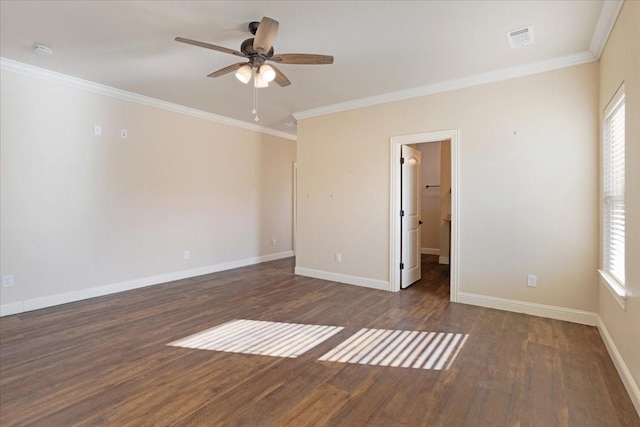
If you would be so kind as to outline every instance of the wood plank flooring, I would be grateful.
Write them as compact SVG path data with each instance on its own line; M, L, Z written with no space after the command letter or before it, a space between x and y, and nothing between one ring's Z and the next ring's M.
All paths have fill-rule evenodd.
M640 421L595 327L452 303L448 302L448 268L438 265L436 256L423 256L424 279L407 290L395 294L293 275L294 259L286 259L6 317L0 319L0 426L69 426L73 425L146 426L194 425L279 426L640 426ZM450 370L409 369L320 361L317 359L362 328L392 329L470 334ZM166 344L234 319L243 319L342 326L344 330L297 358L283 358L172 347Z

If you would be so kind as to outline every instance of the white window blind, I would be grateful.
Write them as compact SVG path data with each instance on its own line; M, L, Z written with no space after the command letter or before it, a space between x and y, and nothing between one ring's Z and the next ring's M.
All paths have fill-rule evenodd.
M625 282L625 111L624 92L622 87L622 93L617 95L605 112L604 128L603 173L604 206L603 219L604 238L603 243L603 266L605 271L611 275L623 286Z

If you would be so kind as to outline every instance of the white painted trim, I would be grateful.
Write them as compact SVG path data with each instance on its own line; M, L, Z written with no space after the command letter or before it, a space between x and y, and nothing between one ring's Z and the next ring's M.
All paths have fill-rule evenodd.
M297 202L298 204L297 192L298 184L297 186L298 166L297 161L294 161L292 169L293 191L293 216L292 220L293 248L294 256L297 250L297 230L298 226L297 215Z
M24 310L24 304L22 300L18 302L0 305L0 317L16 314L22 313Z
M583 324L597 327L610 356L637 411L640 416L640 390L625 362L610 335L601 317L597 313L560 307L520 301L487 296L463 292L460 292L458 302L478 306L525 314Z
M440 256L438 261L440 265L441 264L449 264L450 262L449 257L445 256Z
M421 248L421 254L434 255L439 255L440 253L440 249L438 248Z
M613 362L631 399L638 414L640 415L640 389L638 385L635 381L632 375L609 333L604 322L601 317L597 314L597 326L604 343Z
M611 294L623 310L625 310L627 296L625 287L620 284L613 276L604 270L598 269L598 272L601 278L600 282L601 282L604 287L608 289Z
M451 219L451 252L450 256L452 262L450 270L450 301L457 302L459 287L459 271L460 259L459 246L460 214L459 210L460 198L459 171L459 151L460 139L458 130L446 130L412 135L390 137L390 144L390 226L390 246L389 263L390 273L389 282L391 291L396 292L400 290L399 277L400 251L400 223L399 219L400 203L399 179L400 175L400 153L402 145L408 144L443 141L451 140L451 190L452 194Z
M589 51L598 59L600 58L614 25L623 3L623 0L608 0L603 2L602 8L590 44Z
M458 297L458 302L466 304L507 311L527 314L547 318L566 321L593 326L597 325L597 313L561 307L495 297L464 292L459 292Z
M626 95L625 82L623 81L619 88L618 88L616 92L607 104L603 112L602 120L607 120L612 114L620 105L621 103L625 101Z
M249 123L180 105L111 87L59 73L0 57L0 69L7 71L61 84L75 88L132 102L206 120L283 138L296 141L297 137L291 134L262 126L253 123Z
M111 294L188 278L260 263L289 257L293 256L293 251L285 251L283 252L249 258L182 271L158 275L114 284L36 298L8 304L0 305L0 317L49 307Z
M578 53L529 64L501 69L485 73L467 77L445 81L424 86L368 97L293 113L295 120L300 120L318 116L376 105L446 92L480 85L530 75L592 62L598 59L589 50Z
M295 274L298 275L336 282L387 291L389 291L389 282L373 279L330 272L300 267L295 267Z

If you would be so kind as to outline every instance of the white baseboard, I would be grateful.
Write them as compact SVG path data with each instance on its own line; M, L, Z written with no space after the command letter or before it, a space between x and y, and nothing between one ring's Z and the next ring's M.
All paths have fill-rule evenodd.
M597 327L604 342L610 356L636 409L637 412L640 416L640 390L625 362L618 350L607 329L603 321L599 315L597 315Z
M439 264L449 264L449 257L447 256L440 256L439 259Z
M20 313L24 311L23 307L24 305L22 301L18 302L0 305L0 317L16 314Z
M593 326L597 325L597 313L555 306L520 301L488 296L463 292L459 292L457 302L472 305L531 315Z
M640 416L640 390L625 362L618 350L600 316L596 313L554 306L519 301L487 296L463 292L459 292L457 302L490 308L533 315L548 318L573 322L597 327L610 356L637 411Z
M315 278L331 281L353 285L388 291L390 290L390 286L389 282L380 280L347 275L336 273L317 270L301 267L295 267L295 274Z
M293 251L285 251L283 252L249 258L187 270L158 275L109 285L35 298L7 304L0 305L0 317L49 307L96 297L134 289L212 273L284 258L293 256Z
M421 254L434 255L440 255L440 249L438 248L421 248Z

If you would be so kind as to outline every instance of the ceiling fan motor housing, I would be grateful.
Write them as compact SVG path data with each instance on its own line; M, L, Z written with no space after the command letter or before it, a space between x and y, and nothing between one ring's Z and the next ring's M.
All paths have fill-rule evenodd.
M266 54L261 55L255 50L253 46L254 42L254 38L250 38L243 41L240 48L241 52L249 56L258 55L262 56L265 58L270 58L274 55L274 50L273 45L270 49Z
M258 27L260 23L259 21L253 21L248 24L248 28L251 33L251 34L255 35L257 31Z

